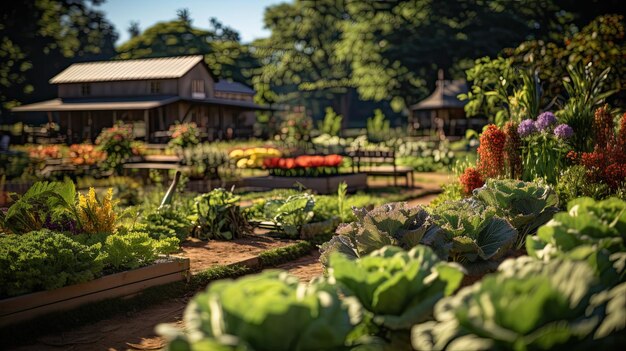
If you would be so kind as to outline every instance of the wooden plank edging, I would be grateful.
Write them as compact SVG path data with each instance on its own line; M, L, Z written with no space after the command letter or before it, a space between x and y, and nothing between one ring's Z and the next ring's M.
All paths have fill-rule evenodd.
M12 324L52 312L71 309L87 303L113 298L127 296L141 291L149 287L165 284L186 279L189 273L189 258L176 258L172 261L159 263L129 271L109 275L87 282L68 286L57 289L32 293L0 300L0 326Z

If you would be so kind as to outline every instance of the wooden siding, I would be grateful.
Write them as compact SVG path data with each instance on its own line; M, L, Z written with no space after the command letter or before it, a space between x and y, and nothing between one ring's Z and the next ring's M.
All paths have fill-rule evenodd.
M135 96L162 95L177 95L178 84L177 79L162 79L164 80L130 81L108 82L80 83L62 84L58 84L58 94L60 98L72 98L87 97L81 94L81 88L83 84L90 84L90 94L88 97L112 97ZM158 81L160 84L160 92L156 94L151 94L150 85L152 81Z
M227 92L216 90L215 93L215 97L218 98L233 100L248 101L253 101L254 99L254 94L248 94L231 92Z
M200 63L190 70L182 77L178 81L178 88L179 96L186 98L192 98L192 80L203 80L205 84L205 89L206 97L210 98L214 97L214 81L209 73L202 63Z

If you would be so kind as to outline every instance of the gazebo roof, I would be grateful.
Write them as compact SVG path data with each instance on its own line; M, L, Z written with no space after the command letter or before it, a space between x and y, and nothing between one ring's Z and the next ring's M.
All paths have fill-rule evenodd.
M416 104L411 106L411 110L425 110L451 108L463 108L467 101L462 101L457 98L458 94L467 93L468 91L467 85L465 80L438 80L436 83L436 89L430 96Z

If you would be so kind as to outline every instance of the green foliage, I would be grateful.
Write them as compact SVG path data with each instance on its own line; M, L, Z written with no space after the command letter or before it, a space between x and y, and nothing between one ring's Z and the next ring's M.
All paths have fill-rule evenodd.
M566 204L570 201L579 197L590 197L596 199L601 199L606 197L610 194L610 190L609 186L603 183L599 183L590 181L585 167L581 165L574 165L574 166L567 168L562 174L555 188L555 190L558 195L560 203Z
M23 175L25 171L28 167L30 163L29 157L23 152L7 153L2 152L0 155L0 179L4 178L5 179L12 179L17 178Z
M397 330L408 330L413 325L430 319L433 307L440 298L451 294L457 289L463 277L463 272L460 266L442 262L430 248L423 246L418 246L407 252L397 247L391 246L386 246L356 260L352 260L340 254L334 253L330 259L330 274L339 285L348 289L348 294L355 297L360 301L364 308L374 314L373 323L387 328Z
M333 286L322 283L307 285L283 271L266 271L262 273L234 280L219 281L211 284L205 292L196 295L187 308L184 316L187 332L185 336L175 329L159 326L159 332L169 337L169 350L195 350L200 348L217 346L227 350L341 350L346 349L346 340L350 332L360 319L360 307L356 301L350 298L339 299L338 295Z
M423 243L430 246L443 258L450 257L453 261L462 262L474 262L478 260L496 259L503 256L508 249L514 244L517 237L517 230L506 220L495 216L495 209L483 206L475 201L469 200L463 200L440 204L432 214L433 222L444 231L433 231L423 239Z
M318 123L318 128L321 134L326 134L332 136L339 136L341 132L342 122L343 117L335 112L331 107L327 107L325 111L325 115L324 120Z
M592 62L597 73L611 67L611 71L605 83L607 90L619 89L624 87L626 83L626 71L621 63L626 45L624 33L624 15L617 15L620 11L611 10L605 11L594 11L587 7L578 17L586 20L578 22L585 27L577 28L572 24L567 24L568 30L564 31L558 31L558 38L554 40L531 40L522 43L512 50L505 50L504 54L512 59L516 67L524 67L538 72L546 95L553 98L569 94L564 88L562 78L568 75L568 66L581 67ZM595 3L593 9L600 9L600 3ZM604 1L602 5L610 3Z
M233 193L221 188L217 188L208 193L197 196L194 201L194 207L193 220L195 221L193 235L201 239L215 239L230 240L238 238L251 232L251 228L246 219L243 215L239 206L239 197L235 196Z
M75 61L87 61L110 58L115 52L114 44L117 38L117 32L98 7L99 1L36 0L23 3L5 2L0 7L0 77L0 107L3 115L11 108L23 103L48 99L56 97L56 87L48 84L48 80Z
M463 199L462 187L458 182L451 183L442 185L443 192L430 202L428 206L432 211L436 211L439 206L449 201L457 201Z
M337 194L337 205L339 216L341 222L345 222L347 216L346 215L346 207L345 209L347 190L348 186L346 182L341 182L338 187Z
M104 128L97 137L95 142L100 150L106 152L107 157L104 164L105 168L114 170L121 175L123 163L133 155L132 143L134 139L133 126L132 124L125 124L120 121L110 128Z
M518 232L517 247L522 247L527 236L535 233L538 227L549 221L558 210L559 203L557 195L551 187L541 182L526 182L508 179L502 180L497 180L489 179L482 188L476 189L473 196L475 199L488 206L495 208L496 214L508 220Z
M428 213L419 206L411 207L404 203L386 203L370 211L363 209L355 209L354 213L357 218L355 222L340 225L337 229L336 234L330 241L323 244L320 249L322 253L320 261L324 266L328 266L330 255L334 252L340 252L352 258L359 258L387 245L394 245L409 249L419 244L422 239L430 231L439 229L429 221Z
M564 78L563 85L569 97L562 110L557 113L561 123L565 123L574 129L575 132L571 142L575 151L592 151L594 143L594 111L604 103L606 98L617 92L619 90L607 90L608 80L611 67L608 67L598 74L594 66L591 62L584 67L580 64L576 66L568 66L567 71L568 77Z
M176 237L165 238L158 240L151 238L149 234L142 232L129 231L114 234L107 236L102 247L105 256L104 263L117 271L133 269L152 264L157 258L159 254L168 254L178 250L179 246L179 241Z
M279 225L286 234L291 237L298 237L299 235L301 226L309 222L313 219L314 215L313 209L315 205L315 199L311 194L305 193L297 195L292 195L285 199L276 199L267 201L264 206L263 210L265 218L269 219Z
M74 183L67 179L65 182L37 182L23 195L13 204L9 208L6 213L0 214L0 220L2 227L16 234L22 234L41 229L50 222L69 221L79 221L76 204L76 193Z
M182 149L182 164L191 168L190 177L197 179L219 179L224 176L225 166L228 166L229 158L225 151L211 144L214 143L204 143L195 146Z
M0 297L14 296L42 290L48 290L91 280L99 275L103 267L103 263L98 259L99 253L98 246L89 246L83 245L62 234L46 230L39 230L20 235L14 235L0 236Z
M176 237L181 242L185 241L191 232L192 223L188 218L179 211L175 209L169 204L147 214L145 221L147 225L145 230L153 239L162 239L168 237Z
M552 220L538 230L537 236L527 238L526 247L529 255L542 259L546 259L576 250L581 250L580 246L588 246L595 252L605 249L610 253L626 251L626 201L615 198L600 201L596 201L590 198L579 198L568 202L568 212L557 213Z
M379 109L375 109L373 117L368 118L367 123L367 135L369 140L373 142L381 142L387 140L390 136L390 122L386 119L384 113Z
M589 267L583 262L564 261L558 260L546 264L527 257L522 257L515 260L507 260L499 268L499 274L485 276L482 281L459 291L456 295L440 300L435 307L435 321L416 325L412 332L412 341L414 348L422 350L459 350L463 349L482 350L506 349L511 350L544 350L571 347L582 349L592 346L597 347L602 344L604 336L624 328L623 323L615 323L616 316L607 319L606 329L593 335L604 313L606 300L592 296L598 289L598 281ZM622 305L615 313L623 318L625 312ZM612 300L615 304L620 300Z

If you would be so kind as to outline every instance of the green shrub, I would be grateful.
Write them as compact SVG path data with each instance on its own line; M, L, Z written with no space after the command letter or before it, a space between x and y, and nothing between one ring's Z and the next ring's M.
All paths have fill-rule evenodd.
M169 350L192 350L209 349L273 351L288 350L344 350L348 335L360 320L360 305L352 298L340 299L333 286L326 284L317 284L307 285L285 272L270 270L259 274L247 276L236 280L224 280L211 283L206 291L195 296L186 309L184 316L187 334L181 334L179 329L169 329L165 326L158 326L159 332L170 337Z
M346 287L350 295L354 296L360 301L364 308L374 314L374 323L395 330L407 330L415 324L429 319L432 314L432 309L438 299L453 293L459 285L463 277L463 272L461 267L455 264L442 262L431 249L425 246L418 246L407 252L400 248L392 246L387 246L366 256L353 261L343 255L335 253L330 258L330 275L342 286Z
M13 296L43 290L48 290L91 280L98 276L104 266L99 257L99 251L97 246L91 247L78 243L65 235L47 230L40 230L21 235L11 235L0 237L0 297Z
M561 176L558 183L555 188L561 203L565 204L574 199L580 197L590 197L596 199L601 199L607 197L611 191L608 184L592 182L587 174L587 169L581 165L575 165L565 170Z
M435 321L419 324L414 327L412 333L412 342L415 349L425 350L539 350L576 348L581 349L601 346L604 338L616 332L623 331L626 308L618 290L593 296L601 287L591 269L583 262L555 260L546 264L525 256L514 260L508 260L501 264L498 274L488 275L480 282L463 289L453 296L440 300L435 307ZM617 308L612 311L607 306Z

